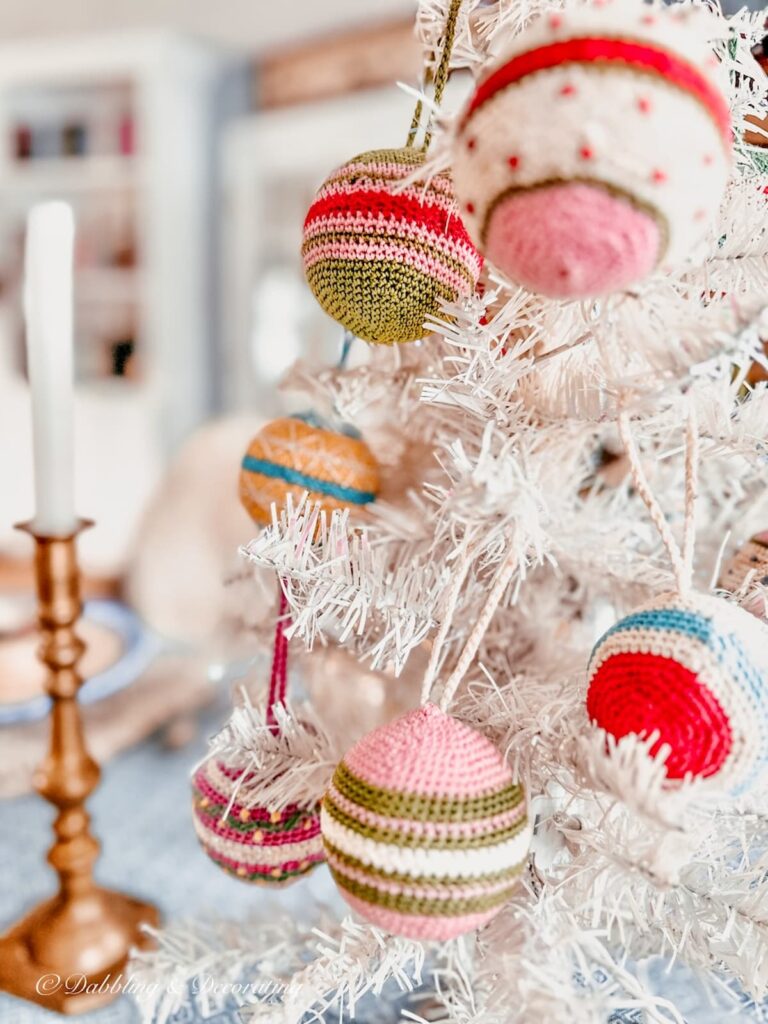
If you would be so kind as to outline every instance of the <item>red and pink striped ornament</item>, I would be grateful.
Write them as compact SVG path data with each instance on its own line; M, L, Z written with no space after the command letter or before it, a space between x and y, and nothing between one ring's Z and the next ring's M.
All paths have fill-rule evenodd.
M211 757L195 773L193 779L193 823L201 847L213 862L242 881L279 887L287 885L303 876L324 860L319 817L319 805L307 806L294 803L277 808L254 805L246 799L249 783L258 780L250 768ZM288 606L281 587L265 723L272 733L279 729L274 709L286 701L288 642L284 632Z
M202 847L211 860L227 872L244 881L273 886L285 886L298 879L324 860L317 809L302 808L294 804L277 811L261 807L252 808L232 798L237 786L246 786L253 776L211 758L199 768L193 779L194 809L194 827Z
M389 344L415 341L429 334L428 320L442 316L443 303L452 303L473 294L483 262L464 226L454 196L451 178L447 172L419 180L425 154L416 148L406 148L365 152L334 171L321 187L305 218L302 255L307 282L323 309L355 336L372 343Z

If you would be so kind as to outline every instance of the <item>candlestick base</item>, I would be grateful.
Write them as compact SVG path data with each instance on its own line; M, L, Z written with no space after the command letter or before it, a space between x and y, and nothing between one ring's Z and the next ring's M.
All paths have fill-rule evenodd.
M96 887L72 900L63 898L60 894L41 904L0 938L0 989L12 995L35 1002L50 1010L65 1014L82 1014L109 1003L124 989L127 979L123 974L130 950L149 946L152 939L141 931L142 924L157 925L160 917L154 907L122 894Z

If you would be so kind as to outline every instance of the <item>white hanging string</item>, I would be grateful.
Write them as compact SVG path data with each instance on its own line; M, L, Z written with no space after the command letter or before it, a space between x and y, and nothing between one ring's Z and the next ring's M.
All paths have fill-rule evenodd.
M438 704L441 711L445 712L468 668L475 656L495 612L518 565L517 551L511 549L500 566L484 607L450 676L446 682Z
M502 563L479 618L470 634L459 658L444 687L438 705L441 711L445 712L469 666L474 658L501 599L513 575L518 563L516 552L511 550ZM434 642L422 685L420 703L424 704L429 701L442 649L452 624L459 597L474 557L474 549L469 549L448 595L442 621Z
M685 511L684 532L682 556L689 588L692 580L696 530L695 521L696 501L698 490L698 480L700 443L695 407L692 400L689 405L686 427L685 486Z
M460 593L472 561L472 551L466 555L463 563L456 575L454 582L449 592L441 624L434 641L429 661L422 684L420 701L422 705L428 702L440 657L448 632L452 624L453 618Z
M644 471L638 450L630 428L630 418L625 408L620 411L618 419L619 433L629 461L631 478L635 489L648 510L651 519L658 531L670 558L678 591L683 596L690 592L692 585L695 536L695 509L698 481L699 441L695 411L690 403L686 429L685 485L685 518L682 550L675 539L671 527L651 489Z

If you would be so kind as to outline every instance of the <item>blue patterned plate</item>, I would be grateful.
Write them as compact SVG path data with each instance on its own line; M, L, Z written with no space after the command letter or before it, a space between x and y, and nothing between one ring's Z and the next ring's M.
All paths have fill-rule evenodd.
M86 704L95 702L111 695L131 684L146 670L161 648L161 641L145 627L133 611L121 603L111 600L97 599L84 603L84 619L115 635L119 641L120 655L116 661L84 682L79 693L79 700ZM45 718L50 706L50 698L44 694L23 701L0 705L0 725L8 725Z

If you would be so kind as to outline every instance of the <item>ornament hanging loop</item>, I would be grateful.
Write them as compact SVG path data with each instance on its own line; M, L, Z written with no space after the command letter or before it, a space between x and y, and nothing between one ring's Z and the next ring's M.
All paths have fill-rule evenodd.
M618 430L629 461L631 479L636 491L647 508L649 515L661 538L672 565L677 590L683 598L692 590L694 549L695 545L695 514L698 485L699 441L697 420L692 400L689 406L686 427L685 462L685 507L683 541L682 548L678 545L666 516L653 493L642 465L638 449L631 431L629 414L625 408L621 409L618 418Z
M425 74L424 89L434 82L432 101L434 109L439 109L449 75L450 61L456 34L457 24L462 0L451 0L441 41L442 45L438 66L434 73L430 70ZM406 148L413 148L421 125L424 106L423 98L419 98L415 108L406 143ZM420 148L426 152L431 142L433 113L430 113L425 130L424 140Z
M422 684L420 702L423 706L429 701L442 650L453 620L460 593L465 581L472 562L472 553L470 550L466 555L462 564L455 576L453 584L449 592L441 624L433 644L429 661Z
M441 711L445 712L477 652L494 614L518 565L517 553L512 548L502 562L481 613L462 651L456 664L444 686L437 705ZM470 549L467 554L449 592L441 625L434 642L430 658L421 688L421 705L427 704L430 699L442 649L453 621L459 596L473 561L474 550Z
M451 674L446 682L438 703L439 710L446 712L448 707L477 652L501 600L517 568L518 563L517 552L511 548L499 568L483 609Z
M267 701L266 716L266 723L272 733L276 734L279 730L275 709L277 705L284 705L287 691L287 675L288 641L285 635L286 618L288 611L288 601L282 585L278 577L279 603L275 629L272 665Z

